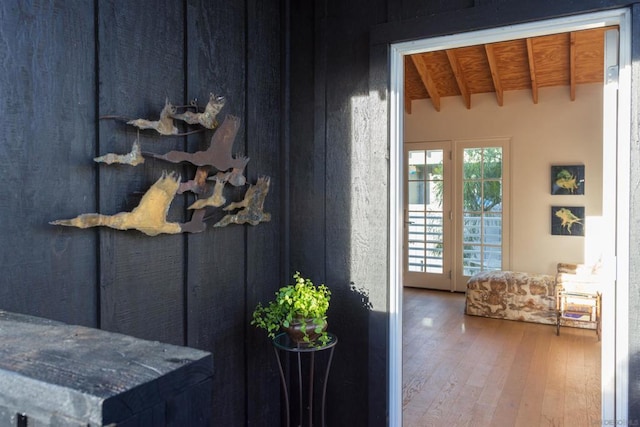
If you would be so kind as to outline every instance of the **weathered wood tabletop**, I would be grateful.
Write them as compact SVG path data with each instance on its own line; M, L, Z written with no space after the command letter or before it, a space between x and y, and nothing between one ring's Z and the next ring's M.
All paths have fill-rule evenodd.
M206 425L211 413L211 379L214 371L211 353L189 348L143 340L120 334L79 326L75 326L0 310L0 424L16 425L15 418L21 415L48 425L68 425L73 422L83 425L103 425L134 421L151 420L166 425L195 425ZM189 415L180 413L189 410Z

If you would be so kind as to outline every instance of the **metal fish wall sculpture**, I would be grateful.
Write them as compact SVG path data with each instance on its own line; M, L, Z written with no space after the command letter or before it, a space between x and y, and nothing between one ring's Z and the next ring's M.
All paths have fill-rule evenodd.
M259 177L255 185L250 185L241 201L228 204L224 192L225 185L244 186L247 181L243 173L250 158L233 154L232 148L240 125L239 117L227 115L221 125L217 122L217 116L225 104L225 97L212 95L201 113L195 100L187 107L175 107L167 98L158 121L142 119L129 120L121 116L102 116L101 119L119 119L139 129L152 129L164 136L186 135L193 132L180 133L173 119L208 130L215 130L207 150L197 152L171 151L164 154L142 152L139 139L135 140L129 153L125 154L108 153L94 158L95 162L107 165L120 164L136 166L145 162L145 156L173 163L187 162L197 167L192 178L183 182L175 172L169 173L165 171L143 196L137 207L130 212L122 212L112 215L93 213L82 214L74 218L51 221L52 225L86 228L102 226L120 230L137 230L149 236L155 236L159 234L196 233L205 231L208 218L205 214L208 208L221 208L225 211L240 209L237 213L226 215L213 226L222 227L232 224L249 224L254 225L271 220L271 214L264 212L264 202L269 190L270 180L268 176ZM192 212L191 219L185 223L167 221L167 213L175 195L191 191L198 198L187 208ZM179 113L178 108L195 108Z

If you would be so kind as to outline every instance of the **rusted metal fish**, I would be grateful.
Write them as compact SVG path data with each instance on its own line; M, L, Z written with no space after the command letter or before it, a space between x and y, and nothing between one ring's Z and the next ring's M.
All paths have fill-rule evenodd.
M141 129L153 129L162 135L178 135L178 129L174 124L173 116L176 111L175 107L166 98L164 107L160 114L160 119L156 121L152 121L144 119L137 119L128 121L127 123Z
M227 182L230 175L228 171L227 173L219 173L214 176L213 179L215 183L213 194L209 197L196 200L193 204L188 207L188 209L201 209L207 207L221 207L226 203L226 199L223 195L223 191L225 183Z
M117 154L113 153L109 153L102 156L96 157L92 160L99 163L112 164L116 163L119 164L125 164L129 165L134 166L144 163L144 158L141 152L139 141L136 139L133 144L130 152L126 154L122 155Z
M171 116L175 119L181 120L189 124L198 124L208 129L215 129L218 125L216 118L218 114L225 104L225 98L221 96L217 96L212 93L211 92L209 100L205 108L204 112L200 113L198 112L186 111L182 113L175 113Z
M251 185L247 191L242 201L238 202L233 202L222 209L228 211L241 208L236 214L227 214L213 226L216 227L223 227L233 223L236 224L243 224L247 223L252 225L256 225L262 222L269 222L272 214L264 212L264 202L269 190L270 182L270 178L266 176L259 178L255 185Z
M232 147L240 125L240 119L234 116L228 115L212 137L210 144L207 150L192 153L181 151L171 151L165 154L145 153L145 155L164 160L173 163L188 162L197 166L211 166L222 172L232 169L228 181L231 185L240 186L245 184L244 170L249 160L249 157L236 157L232 155Z
M169 234L176 234L182 231L180 224L173 222L167 222L166 218L169 207L175 195L179 185L179 177L174 173L164 173L143 196L138 206L130 212L123 212L113 215L105 215L97 213L82 214L72 219L56 220L49 223L53 225L71 226L85 229L92 227L103 226L121 230L135 229L147 235L152 236L164 233Z

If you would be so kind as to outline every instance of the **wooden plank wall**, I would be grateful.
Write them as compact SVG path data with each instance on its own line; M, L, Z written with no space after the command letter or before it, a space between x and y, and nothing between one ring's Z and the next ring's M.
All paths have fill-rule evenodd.
M214 363L213 425L237 425L276 422L280 418L279 379L273 353L264 335L248 324L255 302L269 298L282 282L281 235L282 161L281 2L218 0L146 0L124 3L118 0L78 2L9 0L0 4L0 116L5 130L0 137L0 177L4 184L0 190L0 308L213 352ZM194 168L149 159L141 166L95 164L91 158L110 152L127 153L138 137L144 151L196 150L207 147L212 133L180 137L160 137L128 127L118 120L97 120L100 115L153 118L159 114L167 97L175 104L185 104L195 98L204 106L211 92L227 97L220 121L227 113L241 118L233 152L251 156L246 172L249 184L264 174L271 177L271 189L264 209L272 214L272 221L255 227L234 225L197 234L148 237L136 231L124 232L104 228L84 230L50 226L49 221L89 212L114 213L131 210L163 171L175 171L187 178ZM169 220L183 222L191 216L186 207L194 200L191 195L178 195L170 206ZM239 201L247 188L227 189L226 197Z
M247 324L256 301L266 300L294 269L333 288L329 324L340 340L329 382L328 425L386 426L387 405L388 213L386 44L393 41L458 32L623 6L637 2L620 0L584 0L580 2L493 0L424 2L400 0L329 2L201 0L120 2L116 0L81 2L8 0L0 4L0 116L5 130L0 137L0 267L0 308L213 351L215 364L214 425L263 425L279 419L279 386L273 355L262 334ZM273 179L266 208L273 216L271 223L254 227L231 227L195 235L147 237L136 232L65 229L47 225L48 221L94 211L113 213L132 208L164 169L187 173L189 168L150 161L136 168L97 166L90 158L114 150L127 152L138 133L117 122L96 120L100 114L119 114L146 117L158 112L167 96L174 101L205 100L210 90L228 97L224 112L240 116L243 122L234 148L252 157L246 172L251 183L264 173ZM158 140L141 136L144 147L160 151L204 146L208 141L201 136ZM636 384L640 374L640 361L635 353L631 359L631 399L640 400ZM175 200L169 216L177 221L186 218L189 195ZM632 254L631 295L639 295L638 254ZM637 136L635 132L632 179L638 182ZM638 324L637 297L631 298L632 326ZM632 210L632 243L637 241L637 210ZM630 333L630 346L637 353L640 337ZM640 419L638 405L631 407L630 418ZM630 206L640 206L636 191ZM638 68L634 65L634 84L638 82Z
M327 425L386 425L386 374L387 246L386 140L371 132L377 122L386 122L385 116L377 116L375 105L381 99L369 93L369 30L372 24L385 20L386 3L382 1L368 2L320 2L310 4L292 2L291 89L291 266L317 281L324 281L333 292L329 314L329 328L339 339L328 384Z
M96 257L96 234L91 232L73 236L64 230L51 227L47 223L53 219L69 217L82 210L93 211L96 207L94 186L96 171L91 161L94 154L96 136L94 119L96 101L94 63L94 12L92 3L80 8L55 5L50 2L33 2L7 1L0 4L0 115L3 131L0 135L0 214L0 267L0 300L2 308L94 326L97 318Z
M621 0L586 0L579 2L504 0L409 1L404 0L333 2L325 1L291 5L291 174L291 265L328 282L335 290L328 324L340 339L336 352L335 370L329 380L328 424L381 426L387 423L387 336L388 290L387 271L388 230L387 226L388 178L386 145L388 136L388 43L513 24L627 6L638 2ZM630 420L640 419L637 406L640 360L637 355L640 338L631 331L630 338L634 352L631 369L632 408ZM638 268L640 257L632 253L631 295L640 295ZM632 243L638 240L638 212L632 211ZM640 301L635 296L632 301L632 327L638 324L637 305ZM371 306L365 312L357 303L357 295L366 295ZM639 194L633 193L631 206L640 206ZM633 182L637 182L638 166L636 161L632 167ZM636 131L634 142L634 160L638 160ZM638 127L637 118L633 118L634 129ZM638 20L634 19L634 28L638 31ZM634 65L636 81L639 73Z
M153 13L149 13L149 5L139 1L122 8L118 0L99 2L98 7L98 40L99 116L118 115L130 118L157 118L166 98L177 105L183 104L185 46L182 28L184 23L182 3L169 0L158 2ZM184 272L184 238L180 235L161 235L154 238L142 238L139 233L126 233L105 228L99 230L100 242L100 326L108 330L175 344L183 344L184 320L183 276ZM98 171L99 212L112 213L134 209L143 193L165 172L179 171L181 167L157 160L149 159L143 165L136 167L100 165ZM184 149L184 139L175 137L160 138L153 133L142 132L117 120L100 120L99 125L99 154L128 152L133 142L138 138L143 151L165 152ZM185 197L176 197L170 208L169 217L179 221L184 221Z

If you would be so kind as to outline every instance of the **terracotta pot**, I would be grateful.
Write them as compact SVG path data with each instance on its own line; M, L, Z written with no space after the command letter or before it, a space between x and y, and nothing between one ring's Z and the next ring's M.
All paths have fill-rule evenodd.
M316 324L310 319L295 319L288 328L283 328L293 342L300 346L308 345L310 343L314 343L316 339L321 335L315 332ZM325 320L322 331L326 331L327 327L327 323ZM309 337L309 342L305 341L305 330L308 337Z

